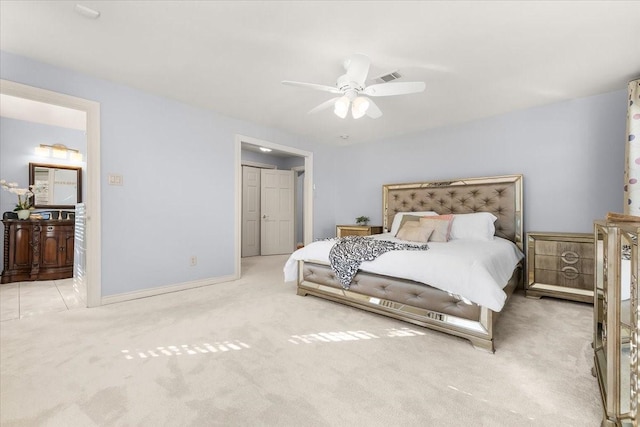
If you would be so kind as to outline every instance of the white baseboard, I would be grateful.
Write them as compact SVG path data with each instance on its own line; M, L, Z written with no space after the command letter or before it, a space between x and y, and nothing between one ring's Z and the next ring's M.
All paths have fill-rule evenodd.
M169 293L181 291L215 284L229 281L236 280L238 276L232 275L218 277L187 282L148 289L106 296L101 298L101 305L111 304L143 298Z

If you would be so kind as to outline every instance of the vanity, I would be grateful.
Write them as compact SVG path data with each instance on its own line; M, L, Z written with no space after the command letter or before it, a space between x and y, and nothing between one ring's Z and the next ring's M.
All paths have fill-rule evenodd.
M69 278L73 276L74 236L75 221L71 219L53 220L38 219L34 220L3 219L4 229L4 264L0 284L20 281L49 280Z
M35 209L27 220L19 220L14 212L5 212L1 218L4 227L3 268L0 278L0 284L22 281L53 280L73 277L75 236L75 204L82 202L81 183L81 167L33 163L29 163L29 185L33 187L33 205Z

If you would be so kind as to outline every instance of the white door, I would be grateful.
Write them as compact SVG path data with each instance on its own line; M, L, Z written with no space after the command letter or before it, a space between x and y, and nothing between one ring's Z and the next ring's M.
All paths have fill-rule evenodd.
M261 196L260 200L261 210L261 255L290 254L294 249L294 171L261 169Z
M260 182L261 176L259 168L243 166L242 171L242 239L241 256L244 257L260 255Z

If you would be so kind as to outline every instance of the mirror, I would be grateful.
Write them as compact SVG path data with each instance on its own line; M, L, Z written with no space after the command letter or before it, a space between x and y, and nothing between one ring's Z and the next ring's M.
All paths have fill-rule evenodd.
M57 208L74 209L77 203L82 202L81 181L82 168L73 166L65 166L49 164L29 163L29 186L33 185L34 203L34 208Z
M633 329L631 303L631 291L634 253L635 254L637 250L637 241L633 241L635 236L622 231L621 236L620 277L620 321L619 325L620 349L620 380L619 384L620 408L620 414L627 414L631 409L630 383L631 375L631 337Z
M606 350L607 346L606 321L606 297L608 285L609 286L606 268L608 261L608 227L598 226L595 227L596 245L596 273L594 303L594 338L593 345L595 353L595 362L597 370L605 383L607 380L607 357ZM607 387L601 389L605 402L607 397Z

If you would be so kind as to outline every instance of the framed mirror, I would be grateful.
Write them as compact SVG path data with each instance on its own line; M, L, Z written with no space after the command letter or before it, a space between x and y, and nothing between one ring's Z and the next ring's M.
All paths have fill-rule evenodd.
M77 202L82 202L81 179L82 167L55 165L51 164L29 163L29 186L33 185L32 190L34 194L34 207L42 209L50 208L63 209L74 209Z

